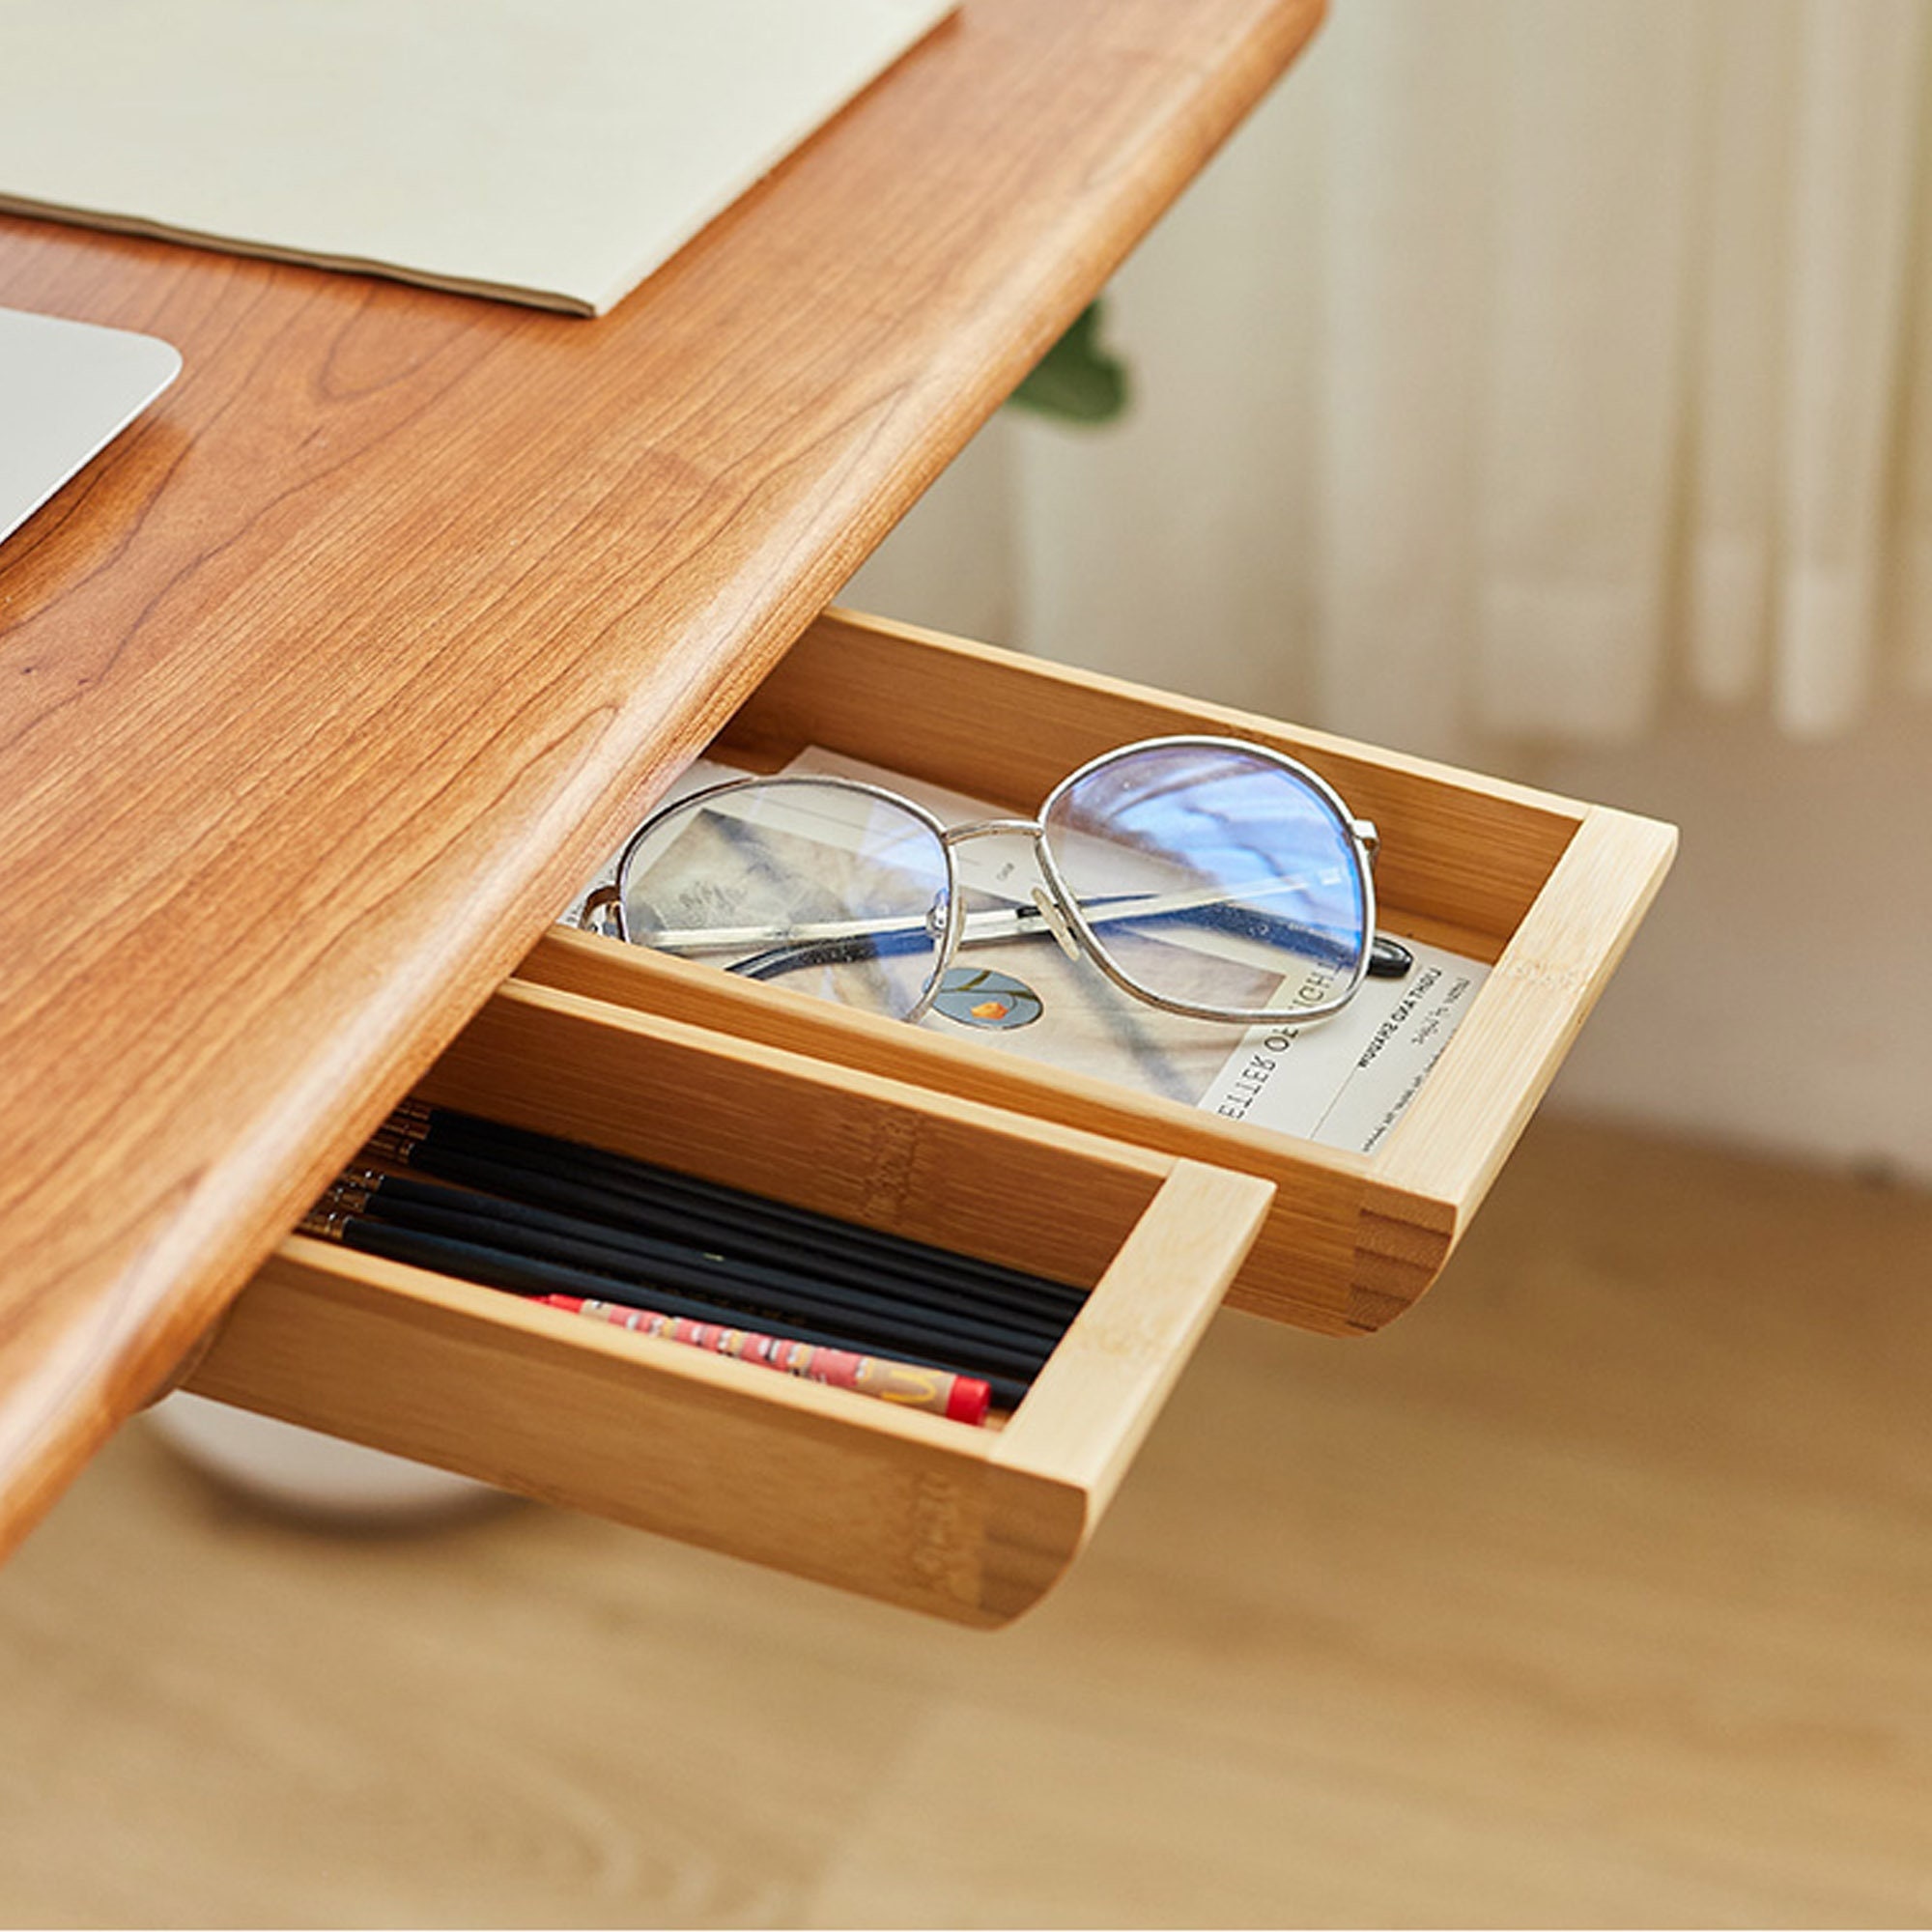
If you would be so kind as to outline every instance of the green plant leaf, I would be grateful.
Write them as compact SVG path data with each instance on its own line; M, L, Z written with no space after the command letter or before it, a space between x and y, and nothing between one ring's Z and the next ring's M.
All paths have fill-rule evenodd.
M1062 421L1095 425L1115 420L1125 412L1131 396L1126 364L1101 347L1098 338L1103 305L1097 300L1087 306L1009 398L1014 406Z

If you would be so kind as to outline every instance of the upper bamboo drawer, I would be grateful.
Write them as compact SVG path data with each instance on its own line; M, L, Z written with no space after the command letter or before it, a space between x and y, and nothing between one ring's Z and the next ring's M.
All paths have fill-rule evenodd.
M812 744L1028 813L1065 773L1103 750L1136 738L1201 731L1252 739L1291 753L1317 770L1382 834L1376 881L1383 931L1445 945L1492 965L1441 1059L1373 1156L1348 1152L1020 1059L984 1043L873 1017L634 947L561 929L541 941L520 970L527 978L1168 1153L1258 1176L1277 1185L1274 1209L1230 1297L1234 1304L1331 1333L1374 1331L1415 1301L1443 1265L1633 934L1672 858L1676 834L1668 826L994 649L850 614L830 612L810 629L721 736L720 753L766 769Z

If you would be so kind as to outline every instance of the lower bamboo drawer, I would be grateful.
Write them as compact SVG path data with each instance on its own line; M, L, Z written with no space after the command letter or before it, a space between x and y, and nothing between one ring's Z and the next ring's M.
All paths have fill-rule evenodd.
M1263 742L1309 763L1381 833L1376 873L1380 929L1469 956L1491 969L1441 1055L1374 1154L1350 1152L1002 1052L987 1040L876 1017L608 939L557 927L522 964L526 978L1131 1144L1257 1176L1277 1185L1269 1221L1230 1293L1233 1305L1332 1334L1370 1333L1410 1307L1440 1271L1626 948L1674 856L1676 832L1663 824L1000 650L851 613L828 612L801 638L719 739L721 755L768 770L812 746L1030 815L1059 779L1100 752L1136 739L1201 732Z
M618 1330L480 1287L296 1236L242 1293L187 1383L196 1392L874 1597L972 1624L1001 1624L1036 1601L1065 1570L1087 1538L1267 1214L1268 1183L537 985L510 982L492 999L417 1090L424 1100L583 1142L1092 1290L1037 1380L1003 1426L977 1427Z

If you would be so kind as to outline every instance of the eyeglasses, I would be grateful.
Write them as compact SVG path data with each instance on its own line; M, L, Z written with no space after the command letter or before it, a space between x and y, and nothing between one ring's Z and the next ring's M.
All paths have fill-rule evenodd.
M1166 1012L1235 1024L1307 1023L1340 1011L1371 971L1402 973L1409 962L1401 948L1376 941L1372 866L1378 837L1318 775L1288 755L1234 739L1181 736L1136 741L1100 754L1059 782L1034 818L993 818L949 827L921 804L869 781L819 774L740 779L696 792L650 816L625 844L613 883L589 896L581 923L629 941L911 1021L928 1012L959 950L1051 937L1072 960L1084 954L1119 990ZM1040 882L1024 892L961 881L960 847L998 835L1030 840Z

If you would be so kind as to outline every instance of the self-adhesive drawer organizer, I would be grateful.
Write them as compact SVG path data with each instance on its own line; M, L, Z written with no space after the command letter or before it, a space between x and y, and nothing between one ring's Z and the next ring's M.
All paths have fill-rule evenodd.
M1378 829L1380 930L1481 965L1447 1043L1367 1152L1002 1051L960 1030L902 1024L585 932L555 928L473 1020L418 1090L428 1102L582 1142L1092 1291L1037 1381L1001 1426L980 1428L567 1317L491 1289L293 1236L233 1307L189 1384L200 1392L793 1573L971 1624L999 1625L1037 1601L1078 1554L1215 1308L1227 1305L1330 1335L1371 1334L1410 1307L1440 1272L1632 936L1671 861L1675 833L1652 821L898 625L834 611L809 629L719 738L717 756L770 772L811 747L1029 815L1060 778L1101 751L1139 739L1196 732L1256 741L1303 760Z

